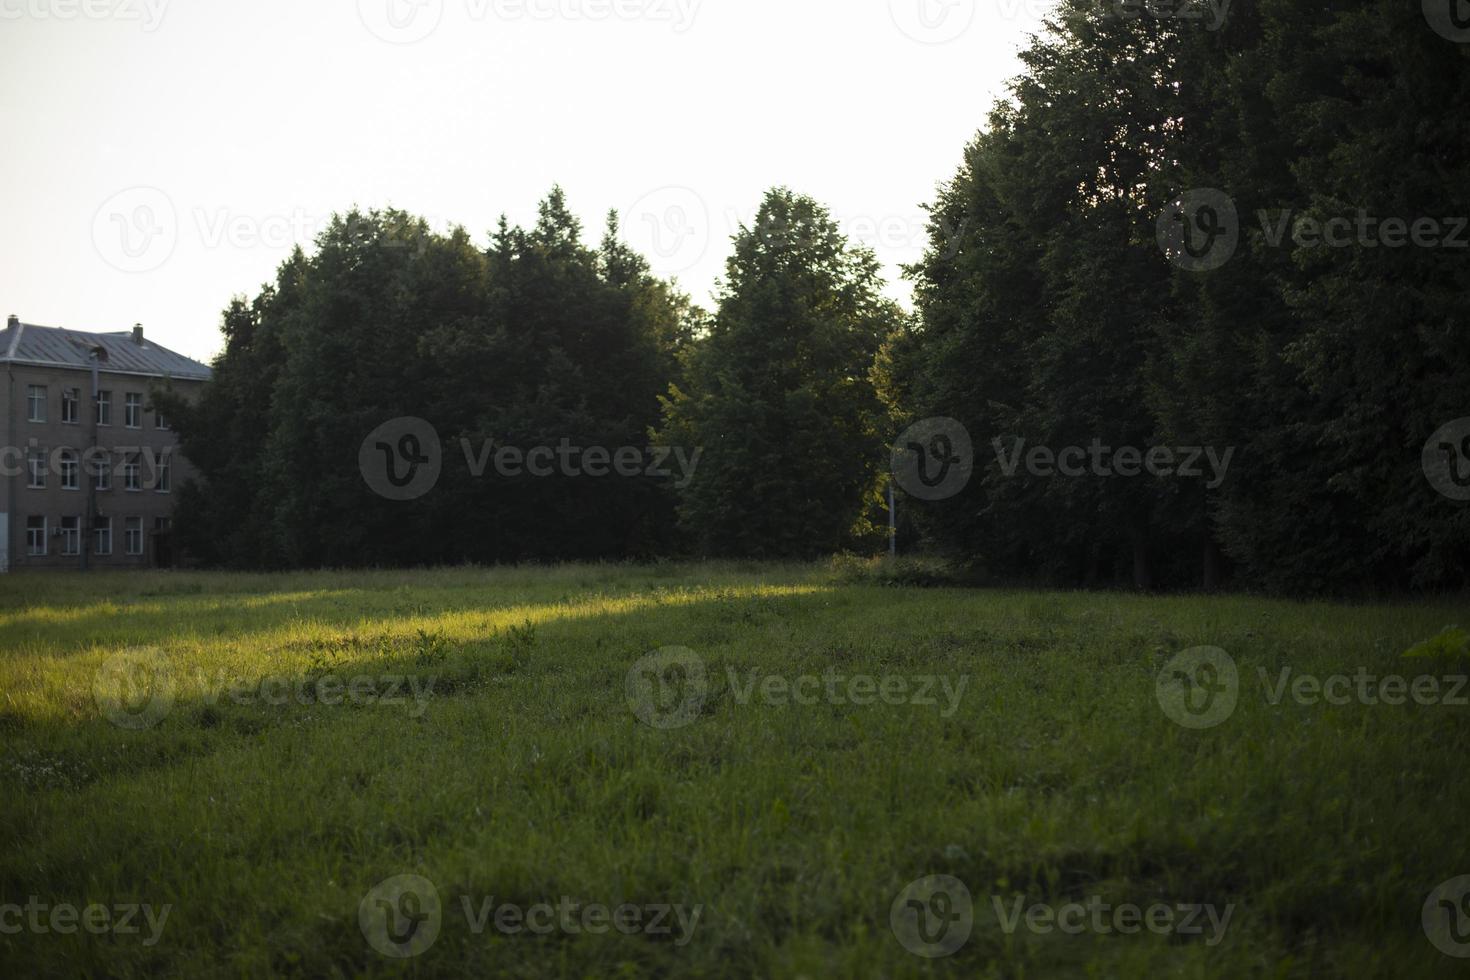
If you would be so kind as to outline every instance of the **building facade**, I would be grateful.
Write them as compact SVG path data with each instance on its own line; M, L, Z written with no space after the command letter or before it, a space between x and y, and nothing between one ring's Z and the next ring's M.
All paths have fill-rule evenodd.
M151 392L163 389L193 397L212 374L209 367L147 341L141 327L123 333L89 333L26 324L11 316L0 339L0 366L4 395L0 419L0 572L32 568L71 569L118 569L172 566L178 559L170 536L175 489L192 475L187 462L178 454L176 436L152 403Z

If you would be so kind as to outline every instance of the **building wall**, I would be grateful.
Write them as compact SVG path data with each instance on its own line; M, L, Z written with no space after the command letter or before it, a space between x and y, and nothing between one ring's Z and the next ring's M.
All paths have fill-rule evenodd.
M94 443L90 370L8 365L2 427L6 440L3 447L0 505L9 538L9 569L80 567L81 556L63 554L63 538L56 536L64 517L78 517L83 538L89 535L87 516L89 475L84 452L94 446L106 452L111 471L111 488L95 492L96 514L112 518L112 554L88 556L92 568L141 568L155 565L170 546L167 534L159 535L159 522L171 520L177 490L194 474L186 461L178 454L176 434L155 424L155 413L149 409L148 391L159 379L101 371L98 390L111 393L111 425L97 425ZM73 450L79 463L77 490L65 489L55 450ZM46 488L29 488L27 456L34 449L46 450ZM29 555L28 517L46 518L46 556ZM29 422L28 388L33 384L46 388L46 422ZM67 387L81 390L76 425L62 422L62 393ZM143 554L127 555L126 518L141 518ZM126 395L140 395L145 406L139 429L126 427ZM126 490L123 461L130 456L138 460L142 490ZM157 467L149 461L169 460L169 492L160 492L156 485ZM190 395L199 391L201 381L174 381L174 390Z

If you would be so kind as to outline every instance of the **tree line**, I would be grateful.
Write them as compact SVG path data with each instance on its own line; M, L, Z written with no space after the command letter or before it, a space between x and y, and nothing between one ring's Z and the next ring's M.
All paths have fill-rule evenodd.
M873 251L847 240L820 203L783 187L768 192L753 222L735 233L713 311L702 310L623 243L613 214L598 246L589 248L560 188L550 192L530 229L500 223L484 247L395 210L339 215L308 254L297 250L255 299L235 299L223 316L225 348L198 403L169 406L198 479L182 491L176 524L182 547L203 563L249 568L663 557L670 554L794 559L884 548L891 447L899 433L923 419L954 419L974 447L967 482L942 500L898 496L903 550L941 553L991 579L1064 585L1251 588L1290 593L1462 588L1470 583L1470 506L1439 493L1424 471L1425 440L1470 411L1469 254L1455 220L1470 213L1470 44L1455 43L1415 5L1375 0L1338 10L1294 0L1234 4L1217 30L1211 19L1131 15L1084 0L1066 0L1022 54L1023 69L930 206L930 248L911 269L913 312L888 301ZM666 476L477 475L458 458L460 446L580 446L697 448L698 468L683 482ZM367 432L397 416L427 419L443 442L444 469L431 493L408 502L385 499L364 482L357 455ZM1214 461L1162 475L1097 464L1126 448L1138 459Z

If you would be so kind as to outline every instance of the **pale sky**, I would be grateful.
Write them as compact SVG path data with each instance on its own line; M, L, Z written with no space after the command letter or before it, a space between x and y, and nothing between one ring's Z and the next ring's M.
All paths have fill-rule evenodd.
M824 202L853 237L876 247L896 297L907 298L898 267L917 258L925 242L923 211L1019 65L1015 55L1051 6L1039 0L101 0L0 0L0 307L28 322L86 330L123 330L138 322L161 344L204 360L220 351L219 315L234 294L254 295L297 242L307 247L335 210L392 205L425 216L440 230L461 223L481 245L501 212L525 225L552 184L561 183L595 244L609 207L622 212L626 239L707 306L737 224L750 219L765 189L782 183Z

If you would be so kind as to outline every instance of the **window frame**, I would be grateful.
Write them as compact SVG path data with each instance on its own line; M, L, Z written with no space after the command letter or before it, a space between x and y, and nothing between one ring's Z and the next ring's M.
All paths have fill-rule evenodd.
M60 557L77 557L81 556L82 536L82 524L80 516L63 516L60 520L59 529L61 544ZM74 526L68 528L68 522L74 522Z
M142 517L128 517L124 520L125 554L129 557L142 557L145 553L145 546L143 524ZM136 532L137 550L134 550L133 543L135 531Z
M58 452L58 466L61 491L76 492L81 489L81 463L78 455L74 450L64 449Z
M93 459L100 459L101 465L98 465L94 473L90 474L93 481L93 490L97 492L110 492L112 488L112 457L111 453L100 448L94 451Z
M49 557L49 519L43 515L28 515L26 521L26 544L28 557ZM33 535L39 530L40 549L36 551ZM41 525L37 529L32 523L39 520Z
M113 518L109 516L97 516L93 522L92 531L94 539L93 548L93 553L100 557L110 557L113 553Z
M132 430L141 430L143 426L144 404L142 394L134 392L127 392L124 396L124 428Z
M27 470L27 480L26 489L37 490L44 490L48 488L49 454L47 450L40 448L33 448L28 451L26 460Z
M27 422L35 424L47 424L49 411L49 387L45 385L27 384Z

